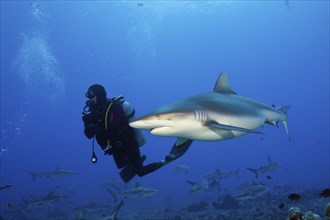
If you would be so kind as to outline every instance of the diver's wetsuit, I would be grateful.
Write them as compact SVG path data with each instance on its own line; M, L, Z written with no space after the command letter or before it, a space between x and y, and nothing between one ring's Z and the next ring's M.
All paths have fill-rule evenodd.
M98 143L105 152L107 154L112 154L115 162L118 168L121 169L128 165L131 165L138 176L143 176L156 170L157 170L165 164L161 162L157 162L144 166L141 156L137 139L136 134L133 128L129 126L128 118L125 114L122 104L123 98L111 99L102 105L91 108L90 116L93 120L89 124L84 119L84 132L87 137L91 138L95 135ZM105 125L105 116L107 121ZM111 148L107 150L108 145Z

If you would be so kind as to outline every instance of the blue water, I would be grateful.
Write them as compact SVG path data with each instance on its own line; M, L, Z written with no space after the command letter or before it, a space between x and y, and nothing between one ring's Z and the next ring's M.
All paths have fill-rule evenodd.
M24 1L1 1L1 163L0 184L15 183L12 188L0 191L0 211L6 211L7 204L18 205L22 203L22 198L31 198L30 195L41 195L56 189L71 193L70 199L55 204L60 207L73 207L93 201L104 203L112 202L111 196L101 185L114 179L121 182L117 169L111 157L105 156L97 145L95 150L99 160L95 165L90 162L92 142L84 136L81 114L86 99L84 95L90 85L96 82L104 85L110 98L122 94L135 108L137 116L147 113L160 106L194 94L211 91L220 72L225 71L233 88L237 93L271 105L292 104L288 115L291 142L287 137L284 127L281 123L278 128L267 125L260 129L267 135L251 134L235 139L218 142L195 142L186 154L178 160L143 178L135 177L129 185L139 184L159 189L158 194L151 199L134 200L126 202L147 206L152 201L162 203L169 200L185 204L203 197L216 197L227 193L238 194L236 186L254 181L254 175L246 167L259 167L267 163L267 155L287 169L280 169L269 173L271 180L266 179L267 174L258 178L258 182L266 182L270 186L281 184L291 186L294 193L310 189L321 190L330 186L329 113L329 1L288 1L289 6L283 1L140 1L110 1L101 2L77 1L42 1L33 3ZM225 172L240 169L239 178L229 178L221 181L221 191L212 194L188 195L190 185L186 183L187 179L197 181L200 176L213 171L218 167ZM141 153L147 155L147 163L162 160L168 153L176 138L153 136L145 132L147 144L141 148ZM73 177L32 179L28 172L50 171L58 167L79 173ZM189 175L175 174L173 167L184 163L190 167Z

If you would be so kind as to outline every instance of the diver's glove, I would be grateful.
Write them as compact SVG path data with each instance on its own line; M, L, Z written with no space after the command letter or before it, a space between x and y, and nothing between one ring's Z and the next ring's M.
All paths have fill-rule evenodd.
M83 119L85 129L94 130L95 130L99 123L98 119L96 119L98 118L94 116L96 115L94 115L90 113L91 114L83 114L82 117L82 121Z
M94 116L93 118L91 114L84 114L83 112L82 119L84 123L84 132L86 137L91 138L95 135L97 127L97 121L96 123Z
M82 115L82 119L85 125L87 124L91 124L95 123L95 116L94 118L93 114L89 113L88 114L84 113Z

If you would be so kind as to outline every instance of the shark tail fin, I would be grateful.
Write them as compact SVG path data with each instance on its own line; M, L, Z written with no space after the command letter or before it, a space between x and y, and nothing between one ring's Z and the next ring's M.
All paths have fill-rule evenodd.
M117 203L117 195L109 188L111 187L106 187L106 190L112 195L114 199L114 203Z
M287 135L289 139L290 142L291 138L288 127L287 114L288 110L290 109L291 105L283 105L276 108L276 109L283 113L283 115L284 113L286 117L284 118L287 118L283 121L282 122L284 125Z
M236 177L239 178L239 173L240 169L238 168L235 172Z
M111 212L109 217L111 217L108 219L112 219L117 220L118 218L117 219L117 215L119 211L119 210L124 203L123 199L122 201L121 199L120 203L119 203L115 206Z
M32 177L32 181L35 181L36 179L36 175L32 172L28 171Z
M291 105L281 105L283 106L278 106L276 109L282 112L283 112L286 116L289 109L290 109Z
M291 138L288 127L288 123L286 119L285 121L283 121L284 126L286 130L286 131L289 141L291 141Z
M247 168L245 168L252 172L256 175L256 177L257 179L259 175L258 174L258 170L257 169Z

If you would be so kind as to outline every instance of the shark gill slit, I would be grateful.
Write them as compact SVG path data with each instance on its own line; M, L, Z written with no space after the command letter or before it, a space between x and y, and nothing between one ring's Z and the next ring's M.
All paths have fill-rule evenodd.
M208 115L206 111L200 110L195 110L194 113L194 117L195 117L197 121L199 121L203 123L205 123Z

